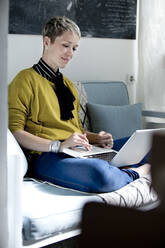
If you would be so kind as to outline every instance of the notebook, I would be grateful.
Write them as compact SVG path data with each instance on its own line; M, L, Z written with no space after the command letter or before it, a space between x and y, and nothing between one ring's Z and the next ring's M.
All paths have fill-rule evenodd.
M83 147L65 148L63 152L69 155L74 157L85 158L100 158L105 160L109 162L113 165L117 167L120 167L128 165L138 164L144 157L150 151L152 143L152 135L155 133L159 133L163 132L165 135L165 128L161 128L159 129L146 129L136 130L124 145L118 152L112 149L107 148L103 148L95 146L92 146L92 150L88 151Z

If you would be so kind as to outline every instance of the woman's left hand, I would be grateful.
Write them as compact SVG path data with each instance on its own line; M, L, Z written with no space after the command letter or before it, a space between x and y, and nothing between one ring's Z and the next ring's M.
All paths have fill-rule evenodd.
M112 148L113 146L113 139L111 134L104 131L100 131L97 135L97 143L101 146L105 148Z

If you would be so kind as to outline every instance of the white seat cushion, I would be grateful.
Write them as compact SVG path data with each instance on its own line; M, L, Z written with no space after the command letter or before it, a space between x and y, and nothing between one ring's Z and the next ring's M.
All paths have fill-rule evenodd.
M81 215L82 209L85 203L91 201L104 202L103 198L95 194L84 193L48 184L43 182L34 181L30 180L24 181L23 192L23 214L24 218L23 229L23 236L24 240L32 241L37 240L48 237L52 235L58 234L59 232L63 233L70 230L73 230L79 227L81 220Z

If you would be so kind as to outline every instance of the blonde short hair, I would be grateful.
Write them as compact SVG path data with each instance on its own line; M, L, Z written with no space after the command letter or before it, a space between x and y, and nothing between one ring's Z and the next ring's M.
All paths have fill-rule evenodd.
M60 16L56 16L56 17L51 18L43 27L42 33L43 37L48 36L50 39L52 44L55 41L56 37L60 36L66 31L71 31L80 37L81 37L81 33L79 28L76 23L68 18Z

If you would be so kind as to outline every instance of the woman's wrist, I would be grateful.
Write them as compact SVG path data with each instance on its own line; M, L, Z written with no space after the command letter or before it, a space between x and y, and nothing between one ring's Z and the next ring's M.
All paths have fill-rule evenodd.
M85 131L86 134L90 144L97 144L98 142L98 134L96 133L91 132L87 131Z
M53 140L53 142L52 140L49 146L49 152L59 153L58 152L60 151L61 143L61 142L57 140Z

